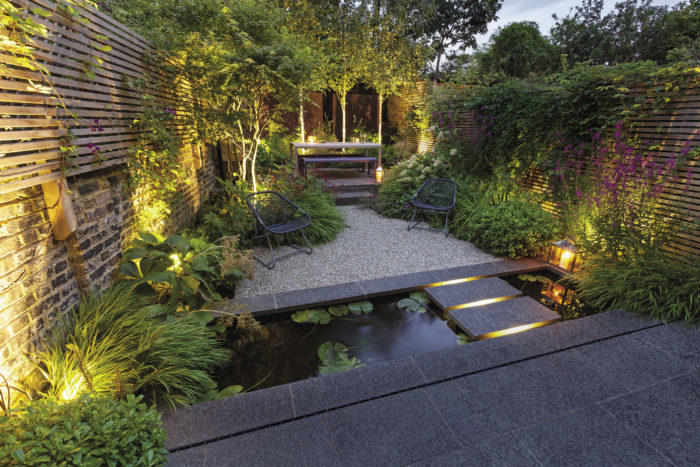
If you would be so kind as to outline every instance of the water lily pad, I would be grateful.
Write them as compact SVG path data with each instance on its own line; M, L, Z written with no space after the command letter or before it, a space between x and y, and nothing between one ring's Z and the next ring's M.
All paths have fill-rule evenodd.
M333 316L338 317L340 317L348 315L349 311L349 309L347 305L341 304L342 305L331 306L328 308L328 312Z
M328 341L320 345L317 352L322 364L318 367L319 374L326 375L345 371L352 368L358 368L366 365L355 357L348 357L347 352L347 347L341 343Z
M360 315L362 313L366 313L364 314L370 313L373 309L373 304L366 300L362 301L354 302L348 304L349 311L356 315Z
M421 304L426 304L430 303L430 300L425 292L421 291L414 291L408 296L411 298L415 300Z
M400 310L420 313L420 314L428 312L423 304L412 298L405 298L397 302L397 306Z
M296 312L291 315L291 319L295 322L300 323L327 324L331 321L331 317L329 313L323 308L317 308L313 309L309 309Z

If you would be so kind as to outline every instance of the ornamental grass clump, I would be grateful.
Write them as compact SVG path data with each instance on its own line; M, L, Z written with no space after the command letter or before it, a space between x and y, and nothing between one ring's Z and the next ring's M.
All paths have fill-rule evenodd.
M38 365L46 383L42 389L45 394L69 401L84 393L107 394L118 399L133 393L142 393L151 401L162 400L172 406L195 403L217 386L211 375L228 357L228 351L215 340L197 313L189 313L179 318L172 315L164 320L146 307L147 303L126 284L122 282L100 294L94 294L84 300L78 308L67 316L46 344L45 349L37 353Z

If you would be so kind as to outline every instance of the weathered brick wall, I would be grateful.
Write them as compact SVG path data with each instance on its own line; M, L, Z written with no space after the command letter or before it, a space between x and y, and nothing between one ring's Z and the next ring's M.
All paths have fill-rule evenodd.
M40 186L0 197L0 372L16 381L28 370L28 362L25 354L34 351L41 343L41 339L56 323L56 318L78 304L81 293L104 289L111 283L120 260L122 251L134 234L133 226L138 208L134 204L135 193L128 188L126 177L121 167L109 168L68 179L68 185L79 228L65 241L56 241L51 233L51 226ZM195 162L197 156L188 145L183 152L183 163L190 168L189 184L181 184L182 200L169 218L171 222L165 233L171 233L190 222L202 203L215 187L217 168L216 155L211 147L201 152L201 165Z

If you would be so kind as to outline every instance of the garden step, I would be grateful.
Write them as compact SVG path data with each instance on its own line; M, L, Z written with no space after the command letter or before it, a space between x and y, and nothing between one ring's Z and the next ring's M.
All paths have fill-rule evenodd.
M366 190L360 191L348 191L340 192L336 193L335 197L335 201L337 205L350 205L359 203L361 199L366 199L374 195L374 193Z
M560 320L561 316L530 297L519 297L514 299L493 303L482 306L452 310L448 314L462 330L473 339L484 339L512 333L552 323Z
M510 298L514 298L522 295L521 291L513 287L505 281L496 277L487 278L452 284L426 288L425 291L428 295L443 311L447 311L485 304L484 302L494 300L504 300Z

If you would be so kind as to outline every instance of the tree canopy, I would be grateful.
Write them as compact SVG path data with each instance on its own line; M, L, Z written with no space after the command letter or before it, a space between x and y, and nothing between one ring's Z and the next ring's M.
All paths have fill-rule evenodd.
M478 64L483 73L503 73L510 76L523 78L533 74L541 74L554 71L557 66L559 57L558 50L547 38L541 35L537 23L527 21L511 23L504 28L500 28L491 37L488 49L484 52L477 55Z

